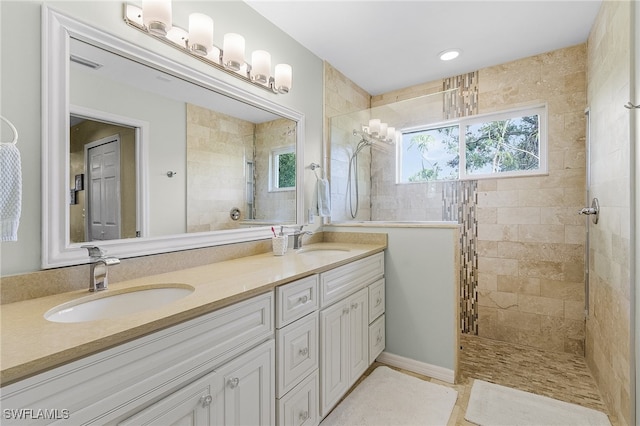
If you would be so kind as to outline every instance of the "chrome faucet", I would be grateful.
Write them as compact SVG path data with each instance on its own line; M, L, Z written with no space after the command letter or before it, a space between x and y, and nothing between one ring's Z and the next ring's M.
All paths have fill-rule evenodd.
M105 252L97 246L87 245L81 246L89 251L90 263L89 290L91 292L106 290L108 287L108 266L120 264L119 258L105 256Z
M303 231L303 226L300 226L300 230L296 230L292 233L294 245L293 244L293 249L300 249L302 246L302 237L305 235L312 235L313 233L314 232L307 231Z

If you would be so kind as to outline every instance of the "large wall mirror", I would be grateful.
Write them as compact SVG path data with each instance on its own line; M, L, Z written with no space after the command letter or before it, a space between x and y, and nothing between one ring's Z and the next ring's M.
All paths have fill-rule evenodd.
M294 224L302 222L302 171L304 120L302 115L267 99L109 35L45 7L45 42L43 103L46 134L43 143L44 184L43 207L43 268L82 263L88 258L81 246L90 242L105 247L111 255L125 257L267 238L272 224Z

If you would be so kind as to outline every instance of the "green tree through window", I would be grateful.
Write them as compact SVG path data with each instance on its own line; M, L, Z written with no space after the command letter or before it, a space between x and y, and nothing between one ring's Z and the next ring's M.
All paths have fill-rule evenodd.
M546 142L542 138L544 107L538 107L528 110L493 114L489 116L464 118L445 126L427 128L403 133L399 165L399 182L415 182L439 180L452 180L474 176L519 175L546 172L546 158L542 157L546 150ZM464 170L460 170L461 159L465 162Z
M296 183L296 166L295 153L287 153L285 154L280 154L278 157L278 188L286 188L295 187Z

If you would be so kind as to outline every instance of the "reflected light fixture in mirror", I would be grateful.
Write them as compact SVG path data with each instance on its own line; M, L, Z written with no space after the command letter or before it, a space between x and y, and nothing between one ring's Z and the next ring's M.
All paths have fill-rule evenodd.
M396 131L395 127L389 126L388 123L381 122L381 119L370 119L368 125L362 125L362 131L353 130L353 135L356 136L358 135L365 136L375 141L379 141L391 144L394 144L396 140Z
M252 72L253 66L245 61L244 56L245 44L244 39L241 35L233 33L225 34L222 51L213 44L213 20L204 14L192 13L189 17L189 32L172 25L171 10L171 2L166 0L160 1L143 1L142 8L134 5L125 4L125 13L124 20L128 25L156 38L216 68L259 87L263 88L273 93L286 94L290 92L292 80L292 67L288 64L276 64L273 77L270 73L270 58L267 70L264 60L260 59L254 66L260 68L260 72Z

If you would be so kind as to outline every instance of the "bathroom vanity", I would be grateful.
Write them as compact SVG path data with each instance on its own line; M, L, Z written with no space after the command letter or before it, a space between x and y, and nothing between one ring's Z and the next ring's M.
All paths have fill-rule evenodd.
M42 316L52 307L86 298L85 292L75 292L3 305L2 392L3 424L42 424L56 421L77 424L172 424L189 419L193 424L317 425L384 348L384 244L321 243L281 256L262 254L110 285L108 292L134 290L173 283L194 287L193 293L167 305L133 314L86 322L64 323L49 322Z

